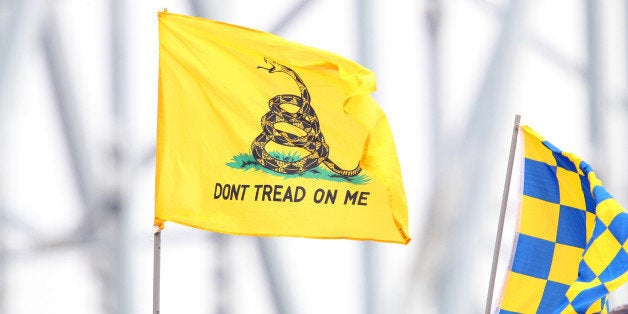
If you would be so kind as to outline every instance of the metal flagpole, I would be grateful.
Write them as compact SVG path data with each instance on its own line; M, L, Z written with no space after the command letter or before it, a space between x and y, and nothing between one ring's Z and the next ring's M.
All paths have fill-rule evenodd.
M508 199L513 166L520 120L521 116L520 115L516 115L512 134L508 165L507 166L507 172L504 185L501 207L497 232L495 242L492 265L491 274L490 278L485 311L485 314L490 314L492 306L492 300L495 282L496 272L500 249L506 210Z
M160 310L159 308L160 300L159 298L160 294L160 262L161 240L161 230L163 229L157 226L156 225L154 235L154 261L153 284L153 314L159 314Z

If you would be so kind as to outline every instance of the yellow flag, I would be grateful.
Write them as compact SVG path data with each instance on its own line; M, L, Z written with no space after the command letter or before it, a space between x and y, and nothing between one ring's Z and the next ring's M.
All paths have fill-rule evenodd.
M155 223L159 226L168 221L217 232L249 235L372 240L405 244L409 242L407 204L395 147L387 119L370 95L375 89L374 73L358 64L329 52L291 42L272 34L228 24L189 16L160 12L158 16L160 48L156 166Z

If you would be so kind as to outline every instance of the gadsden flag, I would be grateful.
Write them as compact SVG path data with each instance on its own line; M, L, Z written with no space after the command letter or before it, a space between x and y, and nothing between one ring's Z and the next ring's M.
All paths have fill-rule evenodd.
M159 14L159 70L155 208L155 225L161 226L168 221L216 232L262 236L287 236L317 238L339 238L404 243L409 242L407 204L395 147L387 119L370 95L375 89L374 74L358 64L331 53L291 42L271 34L215 21L164 12Z

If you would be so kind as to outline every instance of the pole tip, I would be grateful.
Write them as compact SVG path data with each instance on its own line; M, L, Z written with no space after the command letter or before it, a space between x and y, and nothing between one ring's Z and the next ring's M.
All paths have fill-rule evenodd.
M164 224L160 224L162 225L157 225L153 226L153 233L156 234L160 232L164 229Z

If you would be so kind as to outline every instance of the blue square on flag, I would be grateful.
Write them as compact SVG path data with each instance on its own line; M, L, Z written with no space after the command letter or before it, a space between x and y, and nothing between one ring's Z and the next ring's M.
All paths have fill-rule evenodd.
M515 256L512 267L512 271L522 274L546 280L549 274L554 252L555 243L545 240L529 236L521 233L518 238Z
M539 313L551 313L558 306L559 302L563 299L565 294L570 286L552 281L547 281L540 304L538 310Z
M585 248L586 244L586 221L585 212L581 210L567 206L561 204L560 208L557 237L555 242L581 248Z
M524 194L533 197L553 203L560 203L560 196L558 182L556 175L556 168L545 163L526 158L525 161L525 173L526 179L524 183Z

